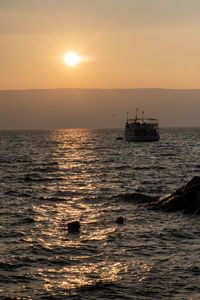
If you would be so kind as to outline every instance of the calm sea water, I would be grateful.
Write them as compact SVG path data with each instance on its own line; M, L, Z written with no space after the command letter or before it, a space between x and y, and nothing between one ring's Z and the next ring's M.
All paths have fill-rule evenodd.
M134 192L150 195L162 195L173 191L200 173L200 127L187 129L161 129L161 141L154 143L131 143L115 139L123 134L123 130L60 130L38 131L0 131L0 288L0 299L52 299L200 299L200 216L192 216L179 213L167 213L147 210L144 206L137 206L127 197ZM67 224L73 220L78 220L82 223L80 233L68 233ZM117 225L116 219L119 215L125 218L125 225Z

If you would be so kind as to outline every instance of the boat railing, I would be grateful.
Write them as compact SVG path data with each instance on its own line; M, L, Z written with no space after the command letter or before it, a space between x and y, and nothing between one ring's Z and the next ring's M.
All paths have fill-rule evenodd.
M155 125L155 126L159 124L159 120L154 118L133 118L131 119L127 119L127 123L136 122L134 123L139 122L148 124Z

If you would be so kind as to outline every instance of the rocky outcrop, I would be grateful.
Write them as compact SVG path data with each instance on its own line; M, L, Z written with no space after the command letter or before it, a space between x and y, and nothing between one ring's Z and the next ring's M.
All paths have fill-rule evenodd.
M182 211L186 213L191 213L200 214L200 177L195 176L191 181L190 181L185 185L180 188L173 193L166 196L160 198L156 201L152 201L151 203L148 203L148 207L152 209L158 209L169 212Z

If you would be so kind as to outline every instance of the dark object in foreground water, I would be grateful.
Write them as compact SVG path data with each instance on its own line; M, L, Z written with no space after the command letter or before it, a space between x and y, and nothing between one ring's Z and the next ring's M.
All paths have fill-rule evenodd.
M119 224L124 224L124 218L122 217L117 217L116 223L117 222Z
M79 232L80 228L80 222L78 221L73 221L69 223L68 224L68 231L71 232Z
M123 138L121 137L117 137L116 140L123 140Z
M157 201L150 204L151 209L158 209L169 212L182 211L185 213L191 213L200 214L200 177L196 176L190 181L185 185L180 188L173 193L161 198Z
M155 210L160 210L164 211L169 212L183 211L185 213L196 214L200 215L200 177L196 176L190 181L185 185L178 189L174 192L163 197L154 197L136 193L125 195L119 196L125 200L132 201L137 204L141 204L145 205L149 208Z

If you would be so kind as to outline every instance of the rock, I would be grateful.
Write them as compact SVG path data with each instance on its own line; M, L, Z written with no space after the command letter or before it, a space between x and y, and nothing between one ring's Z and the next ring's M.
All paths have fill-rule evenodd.
M121 137L117 137L116 140L123 140L123 138Z
M124 218L122 217L117 217L116 223L117 222L119 224L124 224Z
M175 192L164 197L159 198L159 200L149 204L149 207L153 209L160 209L169 212L180 211L180 210L186 213L193 213L200 214L200 177L195 176L191 181L188 182L188 183L177 190Z
M73 222L69 222L68 225L68 231L71 232L79 232L80 228L80 222L78 221L71 221Z

